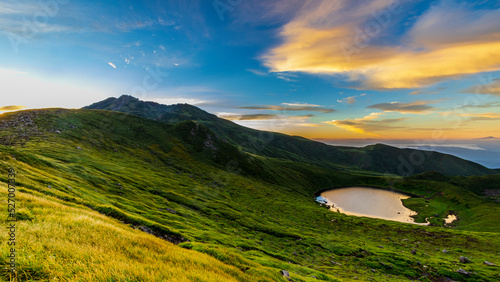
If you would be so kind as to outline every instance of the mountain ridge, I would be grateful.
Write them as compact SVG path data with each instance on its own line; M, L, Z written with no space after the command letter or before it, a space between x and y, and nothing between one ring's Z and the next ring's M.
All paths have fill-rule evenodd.
M261 131L241 126L230 121L220 118L197 107L187 104L165 105L154 102L146 102L128 95L123 95L118 98L109 98L85 107L82 109L90 109L109 110L127 113L171 124L175 124L182 121L192 120L205 125L209 128L218 136L248 153L275 158L302 162L340 171L351 170L369 171L378 173L405 176L422 173L428 171L436 171L448 175L478 175L497 174L498 170L489 169L479 164L452 155L429 151L410 149L401 149L383 144L369 145L361 148L329 145L323 143L298 136L291 136L281 133Z

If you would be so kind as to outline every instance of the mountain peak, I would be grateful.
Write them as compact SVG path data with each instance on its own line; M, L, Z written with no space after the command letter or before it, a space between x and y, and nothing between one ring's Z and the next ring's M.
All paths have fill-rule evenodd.
M121 95L118 99L117 97L117 100L126 101L138 101L139 99L130 95L125 94Z
M150 101L143 101L130 95L123 95L118 98L111 97L104 100L85 107L82 109L95 109L115 111L127 113L150 119L162 121L170 123L175 123L186 120L213 120L216 116L208 113L198 107L188 104L183 104L165 105Z

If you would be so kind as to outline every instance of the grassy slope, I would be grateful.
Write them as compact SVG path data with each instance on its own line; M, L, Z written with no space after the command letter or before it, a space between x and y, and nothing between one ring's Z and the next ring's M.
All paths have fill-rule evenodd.
M61 199L58 204L90 213L88 207L116 218L132 226L144 226L174 242L190 239L179 246L208 254L238 270L219 264L221 270L213 269L213 273L231 273L236 278L271 281L279 278L279 269L290 270L295 281L314 281L311 276L328 281L338 279L372 279L383 281L416 278L426 275L433 277L447 276L458 280L464 278L455 271L460 267L475 273L468 280L494 280L499 278L497 268L484 266L481 261L487 260L498 263L500 240L496 233L489 233L417 226L373 219L351 217L331 212L317 205L311 196L316 190L333 186L362 185L387 186L387 179L333 172L322 168L281 160L256 157L248 161L248 171L240 171L240 164L220 163L220 158L199 145L196 140L184 141L191 135L189 125L173 126L117 113L97 111L62 111L53 110L40 112L30 118L36 123L22 132L42 132L23 147L1 146L0 169L5 171L10 164L19 170L18 180L25 191L38 196L47 195ZM455 185L407 178L393 184L399 189L430 197L431 206L444 207L443 214L452 206L461 219L455 224L458 229L498 231L499 217L487 217L487 212L498 210L498 204L489 202L474 194L461 196L455 201L453 196L467 191ZM69 278L79 267L75 262L68 272L59 274L54 270L47 269L44 275ZM475 263L466 265L456 264L460 255L467 255ZM121 264L108 264L117 274L126 271ZM467 213L469 200L483 208ZM75 235L74 245L86 246L89 242ZM47 216L40 210L29 209L34 218ZM262 167L262 173L253 176L252 163ZM41 233L43 247L48 244L50 234ZM46 218L50 224L57 225L61 217ZM148 245L142 245L138 251L146 254L151 251ZM129 227L113 221L116 227L131 232ZM445 185L449 192L436 196ZM127 250L136 244L131 242L123 244ZM482 224L477 226L475 216L479 216ZM3 115L4 121L17 115ZM424 208L420 214L435 212ZM27 228L37 221L26 221ZM47 255L54 256L55 250L50 249ZM229 150L237 159L242 156ZM440 252L445 247L450 253ZM4 130L1 134L14 134ZM415 247L417 254L410 253ZM163 241L165 246L174 247ZM7 181L3 175L0 180Z
M16 246L18 269L18 276L12 276L4 271L1 276L2 280L19 281L63 280L78 281L248 281L263 279L276 280L277 275L256 275L245 273L236 267L227 265L210 256L187 250L121 223L90 209L76 205L72 205L52 197L30 190L22 189L17 194L17 210L24 219L17 222L17 242ZM9 255L9 249L2 243L1 252L3 259ZM2 182L0 186L2 195L7 194L7 187ZM1 240L6 242L7 234L2 231ZM2 219L2 226L7 225ZM2 201L2 205L6 205L6 201Z

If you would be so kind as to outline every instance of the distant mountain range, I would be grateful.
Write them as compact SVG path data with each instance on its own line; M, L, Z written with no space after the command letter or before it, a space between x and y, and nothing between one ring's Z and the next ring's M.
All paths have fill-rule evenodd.
M487 137L479 138L476 140L500 140L500 138L492 137L494 136L489 136Z
M323 143L300 137L271 132L261 131L244 127L227 120L218 117L189 104L164 105L153 102L145 102L131 96L124 95L118 98L112 97L83 108L85 109L108 110L132 114L145 118L172 124L190 120L205 126L219 138L237 147L247 153L265 157L301 162L340 171L351 171L385 173L396 175L406 176L429 171L434 171L449 175L479 175L496 174L500 171L489 169L476 163L447 154L413 149L402 149L381 144L372 145L361 148L327 145Z

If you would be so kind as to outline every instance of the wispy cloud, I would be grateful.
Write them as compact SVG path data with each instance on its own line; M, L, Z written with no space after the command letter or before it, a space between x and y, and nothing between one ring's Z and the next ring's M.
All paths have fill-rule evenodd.
M212 102L205 100L193 98L172 97L167 97L169 98L147 98L146 100L166 105L179 104L202 105L205 105L212 104Z
M409 93L409 95L431 95L440 94L443 90L447 89L444 87L440 87L434 90L424 89L422 89L416 90Z
M168 27L175 28L178 24L175 19L167 18L163 15L159 16L145 16L135 13L132 9L122 10L117 17L102 7L100 11L95 5L73 2L67 5L66 1L54 1L46 3L41 1L20 1L4 0L0 5L0 30L26 36L27 29L30 29L30 37L33 30L37 33L78 32L104 32L106 33L118 31L123 32L128 32L136 30L162 28ZM100 14L107 16L95 16Z
M500 79L496 79L491 82L478 85L462 90L461 93L467 93L480 94L491 95L500 96Z
M459 107L456 109L470 109L487 108L496 108L500 107L500 102L489 102L491 103L480 104L474 105L476 104L466 104Z
M337 102L342 103L346 103L352 105L356 103L357 102L356 98L366 96L366 94L364 93L358 96L356 96L346 97L347 98L337 100Z
M334 109L322 107L318 105L303 104L297 103L284 103L280 106L274 105L252 106L239 107L240 109L261 110L284 111L282 112L291 111L310 111L324 113L332 113L336 111Z
M281 104L287 106L292 107L322 107L319 105L306 103L302 103L298 102L296 103L283 103Z
M26 28L23 22L19 21L20 20L12 19L0 18L0 31L6 32L8 33L12 33L19 36L25 40L32 38L35 34L27 33ZM45 24L36 26L36 34L50 33L57 33L64 32L75 31L77 30L69 26L58 24Z
M135 41L124 45L124 47L128 48L133 46L138 47L139 47L143 44L142 43L141 41Z
M445 118L452 118L456 121L455 126L461 126L469 124L472 122L481 121L493 121L497 123L500 119L500 113L491 112L481 113L466 113L463 111L452 111L450 112L441 112L440 114ZM490 130L496 130L497 126L493 126Z
M274 131L279 130L295 128L306 127L313 128L326 126L323 124L314 123L309 121L315 115L311 114L299 116L294 116L279 114L280 115L270 114L245 114L229 113L221 112L216 114L217 116L224 119L230 120L244 126L248 126L248 127Z
M115 69L116 69L116 65L114 63L110 62L108 62L108 66L109 65Z
M337 100L337 102L341 103L354 104L356 103L356 97L354 96L350 96L352 97L348 97L341 100Z
M302 72L333 75L342 74L359 83L358 89L377 89L418 88L448 79L481 72L500 70L500 58L497 53L500 48L500 10L472 9L467 5L451 1L442 1L436 5L432 5L425 13L418 17L411 29L399 38L401 43L378 45L379 38L385 35L383 29L397 23L395 19L384 25L378 24L373 15L379 12L390 13L393 6L402 3L397 9L401 13L409 3L394 0L346 1L317 0L304 2L297 15L282 28L279 35L283 43L270 50L261 57L265 64L274 72ZM376 31L362 30L358 27L366 27L370 23L379 27ZM361 47L356 45L356 40L361 40ZM456 58L468 58L462 60Z
M295 126L304 127L310 127L314 128L318 127L322 127L324 126L323 124L311 123L301 122L303 123L299 123L295 124Z
M34 37L38 34L67 32L71 31L75 32L81 30L82 26L74 23L75 15L68 16L67 8L65 14L61 13L62 7L69 8L63 1L54 1L50 3L35 1L21 1L3 0L0 4L0 31L8 33L12 33L26 40ZM58 19L66 16L71 17L73 23L59 21Z
M250 121L253 120L276 120L303 121L308 119L314 116L315 115L295 116L276 115L270 114L237 114L219 113L218 116L225 119L230 120Z
M372 113L362 118L326 121L323 123L332 125L345 130L362 134L373 135L378 131L393 130L404 129L405 127L397 124L403 121L407 120L407 118L401 118L383 119L379 120L379 118L385 114L383 113Z
M232 114L230 115L217 115L220 117L229 120L264 120L277 119L278 117L278 115L266 114L254 114L244 115Z
M126 57L124 60L126 64L130 64L131 61L135 59L134 58L133 56L128 56L130 57Z
M144 17L142 18L131 18L124 20L120 19L115 21L111 26L113 26L117 29L123 32L127 32L135 30L145 29L155 27L159 27L163 26L169 27L177 25L175 21L161 18Z
M259 76L266 76L269 74L267 73L266 72L254 69L247 69L247 71L248 71Z
M382 110L386 112L397 112L405 114L410 113L415 114L426 113L436 108L428 105L435 103L440 102L440 100L427 101L423 101L419 100L414 102L406 103L397 102L381 103L368 106L367 108L376 109Z
M280 79L284 80L288 82L295 82L298 80L295 78L299 77L297 75L292 73L286 72L278 72L277 74L276 72L276 77Z
M468 117L472 120L499 120L500 118L500 113L478 113L474 114L462 114L462 116Z
M33 14L33 13L41 11L41 8L39 4L34 1L29 2L23 1L22 1L3 0L0 4L0 15L7 15L5 16L14 15L18 15Z

